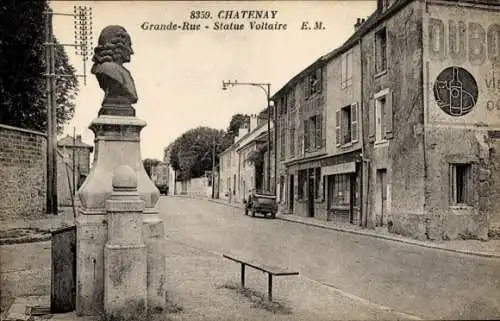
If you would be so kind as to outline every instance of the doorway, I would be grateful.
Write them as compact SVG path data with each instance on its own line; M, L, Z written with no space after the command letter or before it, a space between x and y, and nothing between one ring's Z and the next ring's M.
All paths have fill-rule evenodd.
M378 169L377 172L377 189L379 214L376 220L376 226L384 226L384 221L386 220L387 204L386 205L387 199L387 169Z
M289 187L288 191L289 201L289 211L292 212L293 212L294 202L294 176L293 174L289 176Z
M315 187L315 180L313 175L308 175L308 191L307 189L308 196L307 201L308 213L307 217L314 217L314 201L315 197L314 193Z

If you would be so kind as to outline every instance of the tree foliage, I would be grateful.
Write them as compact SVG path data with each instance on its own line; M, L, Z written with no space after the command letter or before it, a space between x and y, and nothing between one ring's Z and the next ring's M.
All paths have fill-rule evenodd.
M45 57L45 33L45 17L43 12L49 8L46 1L7 0L0 3L0 109L0 123L25 128L43 131L47 128L46 96ZM70 64L64 48L60 46L55 46L55 74L72 75L68 77L56 77L56 89L55 87L57 125L58 133L62 132L63 126L73 117L75 105L74 100L78 90L78 81L75 70Z
M228 126L225 139L229 142L229 146L233 142L235 137L237 136L241 127L249 122L250 118L250 116L245 114L238 113L238 114L233 115Z
M170 157L170 165L178 172L177 176L179 180L186 180L190 178L195 178L203 176L206 171L212 171L212 159L213 149L215 145L215 163L218 164L218 155L229 146L223 130L219 130L207 127L198 127L187 131L175 140L171 146Z
M147 158L143 160L143 164L146 171L149 177L151 178L151 170L153 166L157 166L160 162L160 160L148 158Z

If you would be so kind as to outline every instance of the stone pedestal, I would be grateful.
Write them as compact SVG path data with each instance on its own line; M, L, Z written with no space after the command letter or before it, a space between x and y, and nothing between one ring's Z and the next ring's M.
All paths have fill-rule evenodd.
M101 115L93 121L89 127L95 133L95 151L93 165L88 176L78 191L78 197L81 204L76 218L77 228L77 286L76 311L78 315L98 315L104 311L104 247L108 238L106 202L111 196L113 191L112 182L113 173L118 166L126 165L135 173L137 181L137 192L140 198L144 203L144 210L142 216L142 229L147 256L144 262L152 262L147 267L148 293L153 306L158 305L157 309L163 309L165 305L165 256L162 252L164 233L163 221L159 217L157 206L160 195L158 190L147 174L143 165L140 153L140 131L146 126L145 122L135 117Z
M106 223L107 215L102 212L96 212L90 213L80 209L75 221L77 230L76 250L77 254L76 271L77 288L76 291L76 311L78 315L97 315L103 312L104 285L104 248L107 238L107 227Z
M136 189L137 183L136 176L130 167L124 165L117 168L113 181L114 192L106 202L106 208L108 215L108 238L104 251L104 308L106 317L112 320L145 320L147 313L147 254L146 246L143 241L142 220L142 213L144 209L144 202L137 193Z

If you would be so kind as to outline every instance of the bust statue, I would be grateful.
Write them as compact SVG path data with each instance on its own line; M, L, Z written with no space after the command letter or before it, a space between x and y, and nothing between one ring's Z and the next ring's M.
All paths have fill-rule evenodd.
M95 74L101 89L103 89L105 95L99 115L135 116L135 110L131 105L137 102L138 99L135 86L134 81L130 73L122 64L129 62L133 53L130 36L123 27L116 25L111 25L104 28L101 32L98 41L98 46L94 49L93 64L91 73Z

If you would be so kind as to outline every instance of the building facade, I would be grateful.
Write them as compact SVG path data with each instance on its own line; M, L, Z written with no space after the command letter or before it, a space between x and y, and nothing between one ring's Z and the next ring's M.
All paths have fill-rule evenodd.
M267 120L260 118L256 115L251 115L249 122L239 129L239 134L234 138L234 143L219 155L219 175L218 179L219 183L219 198L232 202L242 203L247 198L250 191L255 190L260 191L264 190L267 167L264 161L267 144ZM271 128L273 127L271 122Z
M164 162L160 162L156 165L151 167L151 178L154 183L158 186L163 185L169 185L169 164Z
M82 141L82 136L78 135L74 138L68 135L59 140L57 144L58 151L62 154L70 158L65 160L72 166L73 162L75 165L75 169L79 174L76 180L78 189L88 175L90 171L90 156L93 151L93 146L87 144ZM73 150L74 152L74 161L73 158Z
M283 200L289 213L326 219L342 220L368 227L386 227L392 232L422 239L445 239L498 237L500 228L500 207L496 198L500 191L500 112L499 90L500 86L500 4L495 0L460 1L424 0L380 0L376 11L367 19L358 19L352 36L340 47L319 59L287 83L273 98L278 103L278 152L280 156L280 182L286 195Z

